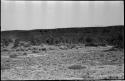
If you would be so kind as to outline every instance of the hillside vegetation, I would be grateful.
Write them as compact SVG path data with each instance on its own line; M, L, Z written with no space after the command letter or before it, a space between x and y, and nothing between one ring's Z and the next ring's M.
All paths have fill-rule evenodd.
M62 80L60 79L67 80L96 80L100 81L107 80L123 80L124 78L124 26L111 26L107 27L95 27L77 28L73 28L51 29L46 29L30 30L26 31L22 30L6 31L2 31L1 34L1 80Z
M1 43L2 47L6 47L7 46L11 43L14 43L14 47L18 47L18 46L20 43L20 41L24 41L28 43L26 45L28 46L28 44L31 45L38 45L42 44L42 43L51 45L60 44L84 44L88 46L99 46L112 45L119 48L124 48L124 26L120 25L118 26L101 27L91 27L75 28L68 28L52 29L45 29L29 30L30 31L22 30L6 31L1 31Z

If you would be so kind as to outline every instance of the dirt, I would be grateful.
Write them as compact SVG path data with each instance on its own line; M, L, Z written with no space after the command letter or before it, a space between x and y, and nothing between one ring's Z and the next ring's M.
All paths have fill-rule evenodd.
M47 50L47 52L31 53L27 55L23 56L18 56L15 58L10 58L8 54L8 56L4 56L4 52L2 53L1 62L2 69L1 70L1 80L46 80L63 80L61 79L70 80L83 80L105 79L124 79L124 52L120 51L106 51L106 52L103 50L107 50L111 48L110 46L106 47L83 47L78 49L72 48L74 49L69 49L63 50L65 49L60 49L60 50L55 47L57 49Z

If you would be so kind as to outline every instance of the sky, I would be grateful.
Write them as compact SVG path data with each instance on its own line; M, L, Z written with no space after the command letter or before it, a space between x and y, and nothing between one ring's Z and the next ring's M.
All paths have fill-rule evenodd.
M7 30L23 30L42 29L47 29L73 27L88 27L103 26L120 25L124 25L124 6L122 1L8 1L2 0L1 3L1 29L2 31Z

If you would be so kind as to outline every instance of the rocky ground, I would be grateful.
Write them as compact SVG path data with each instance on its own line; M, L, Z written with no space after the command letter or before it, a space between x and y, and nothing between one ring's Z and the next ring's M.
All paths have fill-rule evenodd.
M101 47L102 46L94 47L85 47L85 46L69 49L64 46L47 46L47 45L43 47L47 49L44 49L40 46L36 46L28 48L26 48L23 51L18 48L16 49L5 49L1 51L1 80L46 80L91 80L101 79L104 80L120 80L124 79L124 51L122 50L108 50L113 46L109 46ZM34 49L35 47L35 51L33 51Z

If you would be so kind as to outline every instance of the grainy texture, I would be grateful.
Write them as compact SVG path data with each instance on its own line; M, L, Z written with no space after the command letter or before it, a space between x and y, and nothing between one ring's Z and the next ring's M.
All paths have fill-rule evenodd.
M1 32L1 79L4 80L57 80L101 80L117 80L124 79L124 49L123 51L124 45L124 26L119 25L120 26L99 27L79 28L75 28L53 29L38 30L22 31L5 31Z
M35 80L54 79L52 80L66 79L77 80L75 79L81 80L81 79L85 80L104 79L124 79L124 55L123 51L105 51L107 52L103 51L112 48L110 47L83 47L78 49L74 48L74 49L63 50L61 49L57 46L55 46L55 48L56 49L47 51L46 53L42 51L39 51L39 53L33 53L22 56L23 55L18 55L18 56L14 58L2 56L1 61L2 64L0 65L2 66L1 71L1 79L4 80ZM50 45L46 45L47 48L51 47ZM13 51L9 52L13 54Z

